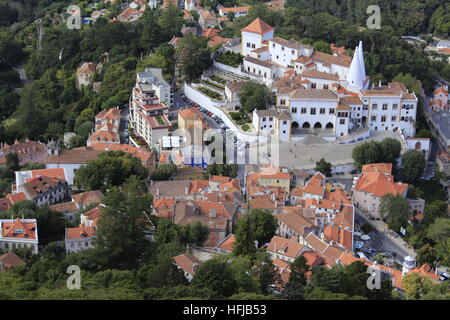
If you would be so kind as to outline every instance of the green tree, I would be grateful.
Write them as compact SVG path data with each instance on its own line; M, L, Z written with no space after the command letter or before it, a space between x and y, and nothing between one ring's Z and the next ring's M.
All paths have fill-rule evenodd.
M307 283L306 273L309 271L309 267L307 264L306 258L303 256L298 256L291 265L291 272L288 283L286 285L286 292L289 299L298 300L303 299L305 287Z
M417 138L425 138L434 139L434 137L431 131L430 131L426 129L423 129L419 131L416 135Z
M104 262L106 267L114 266L116 268L121 269L134 268L141 262L149 245L149 240L147 234L151 226L148 216L151 210L152 196L146 193L140 181L136 177L132 177L126 181L126 185L121 189L114 187L107 193L104 200L105 208L99 221L94 241L96 248L105 260Z
M314 170L320 172L326 176L329 177L331 176L332 168L332 164L328 162L323 158L321 158L317 163L316 161L316 166Z
M394 163L400 156L401 148L401 144L397 139L389 138L385 138L380 144L380 148L382 160L383 162Z
M433 248L430 244L426 244L419 248L416 253L416 257L418 265L428 264L432 266L434 265L437 259L437 253L434 247Z
M427 223L433 223L436 219L441 217L445 217L447 213L447 203L444 201L440 200L436 200L431 203L427 205L424 211L424 215L425 215L424 221Z
M10 152L6 154L5 161L5 167L10 170L13 171L17 171L20 169L19 162L19 158L16 152Z
M141 160L131 155L131 154L120 151L108 151L110 152L101 153L97 159L90 162L76 171L75 176L75 183L78 188L86 190L97 190L102 188L105 189L109 186L118 186L124 183L126 179L134 175L141 179L145 179L148 174L148 170L143 166Z
M235 292L237 283L235 279L230 266L225 262L221 262L213 259L207 261L200 266L195 275L192 281L192 285L200 288L204 288L216 291L218 293L226 297L230 296Z
M430 292L433 286L431 281L429 278L420 276L418 273L411 273L403 277L403 285L405 293L406 299L411 300L419 300L423 296Z
M275 217L271 212L267 210L257 209L252 209L249 214L250 223L253 231L252 233L255 240L257 240L259 245L265 244L270 241L275 234L275 232L278 226L277 221Z
M243 86L241 92L239 96L241 106L246 113L249 113L256 109L259 110L267 109L267 108L271 103L271 94L266 86L253 81L247 81Z
M437 218L428 228L427 233L427 237L432 240L436 242L444 240L448 238L450 238L450 219L448 218Z
M233 254L238 255L248 255L252 254L256 252L255 242L255 238L253 232L251 221L248 215L247 215L240 218L237 224L236 232L235 234L236 240L233 246Z
M156 169L152 173L152 179L157 181L164 180L168 180L171 176L177 172L177 166L174 164L159 164Z
M413 183L418 181L421 177L425 168L426 160L422 152L415 150L408 150L402 157L402 172L403 180L408 183Z
M380 202L379 211L381 215L390 228L394 230L399 231L401 227L406 227L408 219L410 207L408 201L400 195L387 194L382 197Z
M450 265L450 238L446 239L438 242L435 247L437 256L441 264L446 266Z
M352 157L355 165L360 171L362 166L366 164L375 163L379 162L381 153L379 144L374 141L369 141L371 142L366 142L352 149Z

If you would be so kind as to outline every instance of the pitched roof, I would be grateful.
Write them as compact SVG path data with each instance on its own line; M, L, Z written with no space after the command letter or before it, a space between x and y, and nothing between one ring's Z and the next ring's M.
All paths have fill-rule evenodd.
M8 269L20 266L24 266L27 264L21 258L14 253L12 252L8 252L8 253L1 255L0 256L0 261L3 265L3 268Z
M360 178L358 179L354 189L357 191L360 191L370 193L377 197L381 197L386 194L401 195L407 190L408 184L403 183L399 182L395 183L392 176L377 172L368 172L362 174Z
M72 200L77 204L83 206L87 206L92 203L100 203L104 198L104 194L99 190L91 190L93 191L89 191L76 194L72 195Z
M77 72L77 73L82 74L91 74L95 73L96 69L96 64L93 62L84 62L78 67Z
M339 76L330 73L322 72L315 70L306 70L300 75L304 78L308 78L321 79L337 81L339 80Z
M366 173L373 172L381 173L389 175L392 173L392 163L374 163L370 164L367 164L362 166L362 173Z
M308 100L312 99L325 100L330 100L337 101L338 97L333 91L324 89L307 89L299 88L289 94L291 99L296 100Z
M95 229L96 228L87 226L81 224L77 227L70 228L66 228L65 240L69 240L80 239L89 238L93 237L95 233Z
M233 246L236 241L236 237L232 234L231 234L226 238L225 238L223 242L218 245L218 249L219 248L228 252L232 252L233 250Z
M262 35L274 30L274 28L269 25L262 20L263 19L257 18L247 26L240 31L255 33L260 34Z
M250 6L238 6L234 7L227 7L229 8L224 7L220 7L220 11L221 11L226 14L226 13L231 12L242 12L247 11L252 7Z
M48 169L44 169L30 170L30 171L32 178L34 178L44 176L51 178L55 178L60 180L65 181L66 179L64 168L50 168Z
M53 188L64 182L64 181L59 179L47 177L48 176L40 176L35 178L29 179L29 181L23 184L23 188L25 189L26 193L30 195L32 197L34 197L42 193L44 193Z
M23 219L17 218L13 220L9 219L0 220L1 225L2 229L2 237L6 238L23 239L30 239L37 240L37 224L36 219Z
M72 201L68 202L53 205L49 206L50 210L62 213L69 213L78 211L78 207L76 203Z
M106 152L111 151L122 151L126 153L130 153L133 156L140 159L142 161L148 161L151 157L153 154L153 152L126 144L118 144L114 143L114 144L99 142L95 142L90 145L90 146L93 150Z
M267 249L267 250L276 254L281 254L288 257L295 259L299 256L304 247L303 245L296 241L284 238L278 236L274 236L271 240Z
M182 254L177 256L173 257L174 263L184 271L188 273L193 276L196 272L196 267L199 267L202 263L199 259L192 255Z
M276 217L278 221L284 224L298 234L302 236L304 236L306 231L314 225L313 223L301 215L300 212L301 209L299 209L295 211L291 210L288 210L284 212L278 214Z
M100 154L105 151L101 150L96 150L91 147L78 147L80 148L75 148L71 150L62 150L59 155L52 155L47 157L44 161L44 163L61 164L84 164L89 161L97 159Z

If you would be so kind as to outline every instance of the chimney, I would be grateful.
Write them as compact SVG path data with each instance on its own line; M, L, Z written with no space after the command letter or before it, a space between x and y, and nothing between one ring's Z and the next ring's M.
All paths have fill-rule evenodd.
M211 208L209 214L210 212L210 218L216 218L216 210L215 208Z
M188 195L189 193L189 188L187 187L185 187L185 195Z
M156 188L156 195L159 196L160 194L160 189L158 188Z

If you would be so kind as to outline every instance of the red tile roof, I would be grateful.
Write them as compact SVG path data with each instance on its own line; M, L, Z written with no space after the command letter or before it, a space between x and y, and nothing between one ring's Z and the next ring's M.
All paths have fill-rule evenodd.
M263 21L263 20L258 17L254 21L240 31L255 33L262 35L274 30L274 28L269 25Z
M37 224L35 219L23 219L17 218L14 220L3 220L1 224L2 228L2 236L6 238L23 239L30 239L37 240ZM30 220L32 221L25 221Z

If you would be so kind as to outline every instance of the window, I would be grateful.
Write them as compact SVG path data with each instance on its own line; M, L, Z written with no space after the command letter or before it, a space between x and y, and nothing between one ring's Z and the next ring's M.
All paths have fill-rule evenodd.
M398 106L398 104L393 104L393 110L397 110Z
M307 108L301 108L301 114L306 114L307 112Z
M392 116L391 121L396 121L396 116Z
M273 117L269 117L269 121L273 121Z
M264 117L263 116L262 121L266 121L266 117Z
M249 43L247 43L247 47L251 47L251 44Z
M363 105L363 110L368 110L368 105L366 104Z
M345 125L346 121L345 119L340 119L340 123L341 125Z
M280 101L280 105L285 105L286 101L285 99L281 99Z
M325 114L325 108L320 108L320 114Z
M372 104L372 109L376 110L377 108L377 104Z
M283 52L285 49L285 47L282 46L281 49Z
M312 89L316 89L316 83L311 83L311 87Z
M295 51L293 50L291 50L291 54L294 55L295 53Z
M330 108L329 113L330 114L334 114L335 113L335 109L334 108Z
M377 119L377 117L375 116L371 116L371 121L376 121Z
M387 110L388 109L388 105L387 104L383 104L382 109L383 110Z
M285 119L283 122L283 125L286 125L287 123L287 121Z
M297 113L297 108L295 107L293 108L292 109L292 113Z
M255 48L255 44L252 44L252 48Z
M323 87L323 89L329 89L329 88L328 84L324 84Z
M311 108L311 113L309 114L314 115L316 114L316 108Z
M381 122L386 122L386 116L381 116Z

